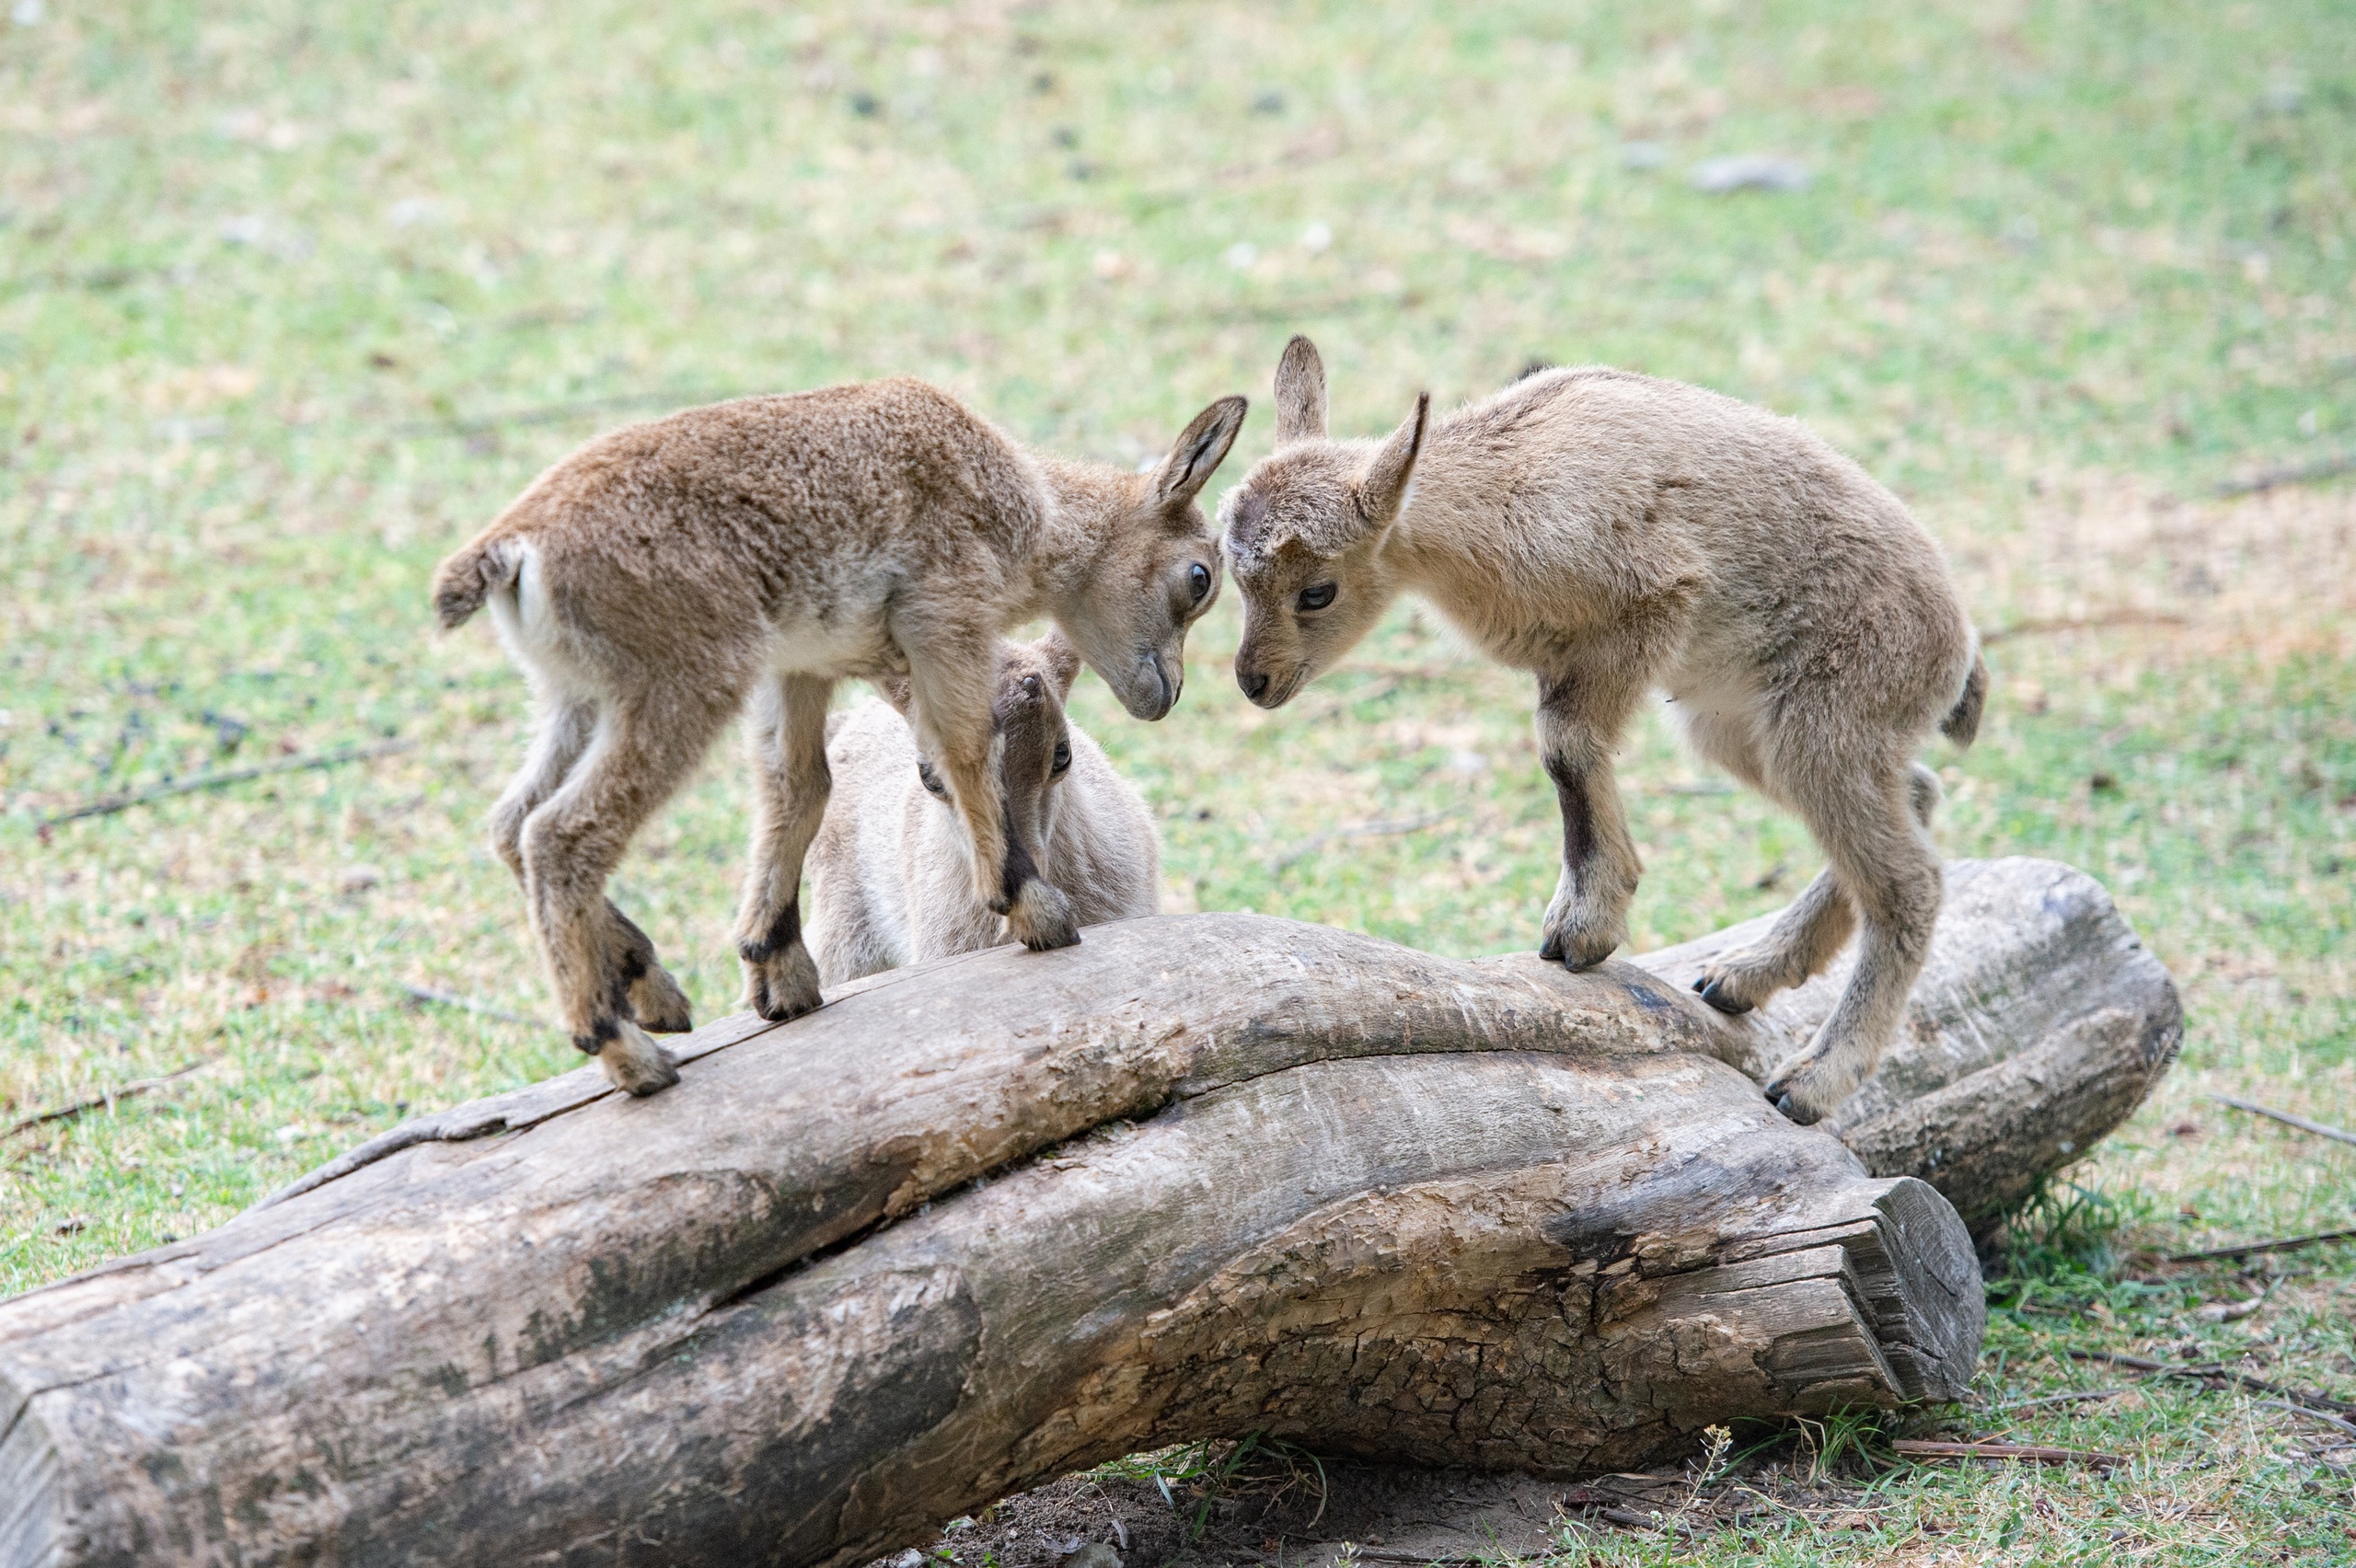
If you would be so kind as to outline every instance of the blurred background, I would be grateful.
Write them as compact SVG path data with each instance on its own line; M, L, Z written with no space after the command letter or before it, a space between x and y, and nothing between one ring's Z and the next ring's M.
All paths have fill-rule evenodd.
M2205 1097L2235 1090L2344 1124L2356 1118L2356 509L2344 471L2356 447L2356 15L2327 0L2242 5L1217 4L149 5L12 0L0 52L0 1125L97 1097L98 1109L19 1126L0 1146L0 1289L201 1228L392 1120L572 1066L479 818L520 755L525 693L485 628L431 631L426 575L543 467L601 428L716 398L905 372L938 380L1028 441L1133 465L1220 393L1256 400L1216 493L1269 447L1268 377L1290 332L1321 342L1341 432L1387 430L1426 387L1444 404L1491 391L1531 361L1606 362L1701 383L1803 418L1905 497L1953 556L1999 678L1979 748L1939 753L1950 854L2050 854L2100 875L2187 987L2187 1057L2159 1101L2080 1172L2108 1248L2347 1221L2353 1150L2234 1121ZM1134 724L1086 676L1074 713L1149 796L1168 841L1166 908L1252 908L1344 925L1452 954L1529 945L1554 875L1555 811L1530 742L1528 682L1483 665L1413 605L1304 700L1263 715L1232 688L1233 594L1195 634L1184 703L1163 725ZM1818 863L1798 825L1695 766L1648 716L1621 758L1647 868L1636 945L1676 940L1784 903ZM739 981L726 934L746 819L733 751L643 836L617 884L709 1019L733 1009ZM65 820L123 793L252 767L253 780Z

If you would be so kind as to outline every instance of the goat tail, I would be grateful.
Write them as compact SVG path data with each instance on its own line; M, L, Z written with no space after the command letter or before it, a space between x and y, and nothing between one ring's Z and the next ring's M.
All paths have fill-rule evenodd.
M1992 677L1975 637L1972 663L1959 698L1939 726L1941 732L1959 748L1969 748L1974 742L1981 721Z
M459 627L477 612L493 593L511 588L516 582L522 559L506 538L479 536L439 563L433 580L433 603L441 626L446 629Z

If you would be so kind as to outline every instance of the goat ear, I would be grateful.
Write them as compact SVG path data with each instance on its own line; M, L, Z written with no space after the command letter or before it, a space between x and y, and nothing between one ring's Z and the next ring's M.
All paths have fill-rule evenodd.
M1191 501L1212 477L1240 432L1249 402L1239 395L1218 399L1197 415L1179 437L1159 472L1156 482L1156 499L1168 505L1180 505Z
M1383 442L1353 488L1359 510L1370 526L1377 529L1390 525L1405 505L1426 427L1429 393L1419 394L1415 412Z
M880 695L905 719L911 716L913 698L912 682L907 675L895 675L878 679L872 683Z
M1276 417L1276 442L1280 447L1301 440L1324 438L1328 429L1328 398L1325 373L1317 348L1306 335L1295 335L1288 343L1275 375L1275 395Z
M1059 628L1052 628L1034 647L1059 702L1067 700L1082 662L1079 651Z

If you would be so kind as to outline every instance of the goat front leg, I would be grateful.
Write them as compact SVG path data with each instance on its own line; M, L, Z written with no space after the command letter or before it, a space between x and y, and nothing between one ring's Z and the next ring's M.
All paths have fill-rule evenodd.
M1034 951L1069 946L1080 940L1077 924L1064 894L1046 882L1009 820L1002 778L1003 741L992 731L991 706L995 683L994 654L986 645L976 659L912 661L913 719L920 745L943 780L969 839L974 892L987 908L1005 917L1010 934Z
M1542 677L1536 726L1542 761L1556 789L1563 826L1563 860L1558 887L1547 910L1542 932L1541 955L1577 972L1600 964L1626 940L1626 915L1642 870L1628 832L1611 760L1611 747L1633 706L1635 693L1623 674L1592 676L1583 672L1562 677Z
M808 1013L822 1005L818 972L802 935L799 895L805 857L823 820L831 790L831 776L826 755L826 721L833 682L821 676L780 676L758 693L747 733L756 821L737 927L737 943L745 980L745 1005L766 1020L782 1021Z

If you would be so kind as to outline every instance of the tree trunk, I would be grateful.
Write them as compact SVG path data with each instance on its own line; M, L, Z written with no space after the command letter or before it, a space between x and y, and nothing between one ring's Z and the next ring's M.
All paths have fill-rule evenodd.
M217 1230L0 1304L0 1568L40 1563L849 1563L925 1538L941 1520L1070 1468L1186 1437L1268 1429L1333 1452L1553 1471L1639 1463L1733 1417L1960 1395L1983 1324L1978 1267L1954 1207L1911 1174L1877 1179L1833 1136L1785 1124L1735 1068L1802 1026L1808 999L1731 1021L1627 963L1576 976L1526 956L1456 963L1330 929L1251 916L1193 916L1102 927L1065 952L999 950L872 978L789 1026L731 1019L688 1037L683 1083L647 1101L608 1094L595 1067L395 1129ZM2114 1040L2088 1010L2135 1006L2140 1039L2173 1041L2174 994L2086 878L2020 860L1959 868L1934 970L1958 982L1956 1028L1975 1031L2033 1128L2050 1092L2082 1148L2119 1095L2085 1092L2073 1042ZM1875 1159L1923 1167L1970 1209L2029 1165L1999 1119L1962 1105L1948 1131L1875 1133ZM2135 986L2040 986L2053 963L2142 974ZM1892 1071L1944 1039L1931 1007ZM1912 1078L1854 1136L1908 1113Z

